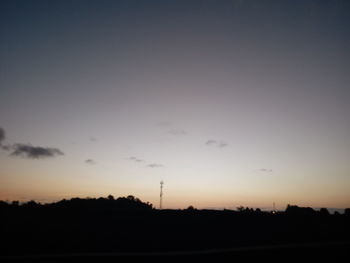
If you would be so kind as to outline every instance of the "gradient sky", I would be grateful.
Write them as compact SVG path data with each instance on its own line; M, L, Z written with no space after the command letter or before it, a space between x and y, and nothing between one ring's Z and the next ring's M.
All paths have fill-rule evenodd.
M32 199L43 202L73 197L123 196L132 194L159 207L159 180L164 179L164 208L182 208L192 205L198 208L235 208L240 205L270 209L274 201L281 210L289 203L302 206L344 208L350 205L350 1L79 1L0 1L0 126L6 133L2 144L10 148L19 143L58 149L65 154L42 158L31 158L13 155L6 147L0 152L0 199L26 201Z

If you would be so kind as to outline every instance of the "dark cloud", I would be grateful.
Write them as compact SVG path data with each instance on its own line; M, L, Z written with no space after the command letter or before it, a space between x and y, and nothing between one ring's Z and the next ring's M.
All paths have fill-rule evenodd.
M64 153L60 150L56 148L45 147L35 146L28 144L17 143L12 145L4 145L3 142L5 139L5 131L4 129L0 127L0 149L2 149L8 151L12 151L10 155L13 156L20 156L33 159L37 159L49 157L53 157L59 155L64 155Z
M6 136L5 130L4 129L0 127L0 149L6 150L7 151L11 149L11 146L7 145L4 145L3 142L5 140Z
M0 148L6 151L10 151L12 147L9 145L0 145Z
M158 168L163 167L163 165L155 163L150 163L152 164L148 164L147 167L154 168Z
M5 139L5 133L4 129L0 127L0 145L2 145L2 143Z
M221 148L227 147L228 146L228 142L227 144L226 142L217 140L210 139L206 141L205 145L210 146L215 146Z
M93 137L89 137L89 140L92 142L96 142L97 140L97 138Z
M88 159L84 161L86 162L84 163L91 165L93 165L97 163L92 159Z
M64 155L64 153L60 150L56 148L43 147L37 146L33 146L29 144L15 144L11 147L13 151L11 154L13 156L20 156L32 159L38 159L42 158L53 157L59 155Z

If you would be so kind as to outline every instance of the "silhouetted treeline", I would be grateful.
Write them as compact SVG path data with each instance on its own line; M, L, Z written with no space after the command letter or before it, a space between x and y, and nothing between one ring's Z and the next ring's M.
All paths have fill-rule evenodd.
M116 198L109 196L105 198L75 198L47 204L41 204L31 201L25 203L0 201L0 235L6 242L0 248L0 255L9 255L99 252L118 252L187 251L287 244L300 244L316 242L327 243L342 242L349 243L350 231L350 209L345 209L345 213L338 213L330 214L327 209L323 208L318 211L313 209L289 205L284 212L266 211L245 207L239 207L235 210L199 210L190 205L187 209L179 210L162 210L154 209L150 203L146 203L133 196Z
M115 209L124 210L150 210L154 209L152 204L148 202L142 202L140 199L130 195L126 197L120 197L116 199L111 194L106 198L102 197L98 198L73 198L69 200L64 199L60 201L51 203L43 204L31 200L31 201L21 203L17 201L8 202L0 200L0 209L13 207L18 208L38 208L42 207L59 208L86 209L110 209L117 210ZM331 215L327 208L322 208L318 211L310 207L301 207L294 205L290 205L288 204L285 211L263 211L259 208L255 209L241 206L237 208L236 212L245 213L256 214L267 213L280 214L284 213L290 215ZM191 205L184 211L199 211ZM346 208L344 211L344 215L350 215L350 208ZM224 211L230 211L234 212L234 210L224 209ZM336 210L335 215L341 215Z
M106 198L101 197L99 198L73 198L69 200L64 199L60 201L52 203L45 204L41 204L34 201L25 202L21 204L17 201L14 201L10 203L2 201L0 201L0 208L8 208L12 207L19 208L44 208L42 207L51 208L59 208L82 209L109 209L132 210L148 210L152 209L152 204L143 202L139 199L131 195L124 197L120 197L116 199L111 195Z

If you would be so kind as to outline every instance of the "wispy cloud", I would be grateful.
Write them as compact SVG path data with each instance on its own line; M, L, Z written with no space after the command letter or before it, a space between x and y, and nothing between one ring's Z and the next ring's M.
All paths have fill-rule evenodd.
M169 130L168 133L172 135L177 136L187 135L187 132L181 129L171 129L173 130Z
M221 148L229 146L228 145L228 143L224 142L220 142L218 146L219 147Z
M271 173L274 171L272 169L268 168L259 168L261 169L257 169L257 171L267 173Z
M140 159L134 156L132 156L127 159L131 161L138 162L139 163L140 162L144 162L144 160L142 159Z
M156 168L165 167L161 164L153 163L149 164L148 163L147 167L152 168Z
M222 148L227 147L229 144L227 142L218 140L210 139L206 141L205 144L205 145L210 146L212 146Z
M86 162L84 163L91 165L92 165L96 164L96 161L92 159L88 159L84 161Z
M215 140L210 140L212 139L206 141L208 142L204 143L207 145L213 145L217 144L217 141Z
M126 159L128 160L135 163L144 163L145 165L145 167L153 168L157 168L164 167L164 165L158 163L152 162L147 162L146 160L138 158L134 156L131 156Z
M187 135L187 132L185 130L175 127L174 126L172 123L166 121L162 121L155 124L155 126L159 128L164 132L168 134L176 136L180 136Z
M15 144L11 147L13 151L10 155L13 156L20 156L32 159L38 159L57 156L65 154L60 150L56 148L47 147L33 146L29 144L22 144L18 143L20 144Z

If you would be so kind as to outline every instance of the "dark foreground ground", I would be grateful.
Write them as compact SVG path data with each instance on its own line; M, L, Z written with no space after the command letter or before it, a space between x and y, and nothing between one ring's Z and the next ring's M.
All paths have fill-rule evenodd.
M177 260L234 260L265 260L277 262L293 260L306 260L314 262L318 260L327 260L331 262L348 262L340 259L349 258L350 252L350 217L346 215L334 215L315 213L309 213L305 210L296 210L275 214L250 211L172 210L156 210L145 207L141 209L122 209L113 207L79 206L66 205L62 206L6 207L1 209L1 236L0 261L35 262L75 262L79 261L110 262L118 262L140 260L162 261Z
M312 243L310 244L289 245L250 247L226 249L179 252L172 252L116 253L78 253L56 254L40 254L16 256L5 256L0 258L1 262L185 262L260 262L344 262L348 262L350 250L350 245L345 243Z

